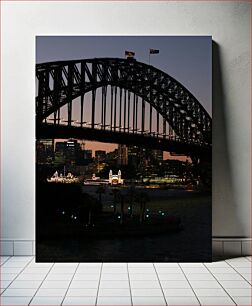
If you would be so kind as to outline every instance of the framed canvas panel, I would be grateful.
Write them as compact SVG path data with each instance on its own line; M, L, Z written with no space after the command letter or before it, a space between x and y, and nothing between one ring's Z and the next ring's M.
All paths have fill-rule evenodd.
M212 261L211 241L212 233L212 43L211 36L36 36L36 120L36 262L179 262Z

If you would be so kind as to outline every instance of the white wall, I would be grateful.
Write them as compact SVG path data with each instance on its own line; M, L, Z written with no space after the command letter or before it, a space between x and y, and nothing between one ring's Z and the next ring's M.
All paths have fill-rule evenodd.
M35 57L35 35L112 35L130 34L145 35L212 35L215 42L213 53L214 57L213 103L214 129L213 138L214 142L213 169L213 236L250 236L250 113L250 4L239 2L170 2L82 2L42 2L24 1L12 2L2 2L2 80L1 161L1 233L3 239L16 239L33 240L35 236L34 168L35 162L35 121L34 85Z

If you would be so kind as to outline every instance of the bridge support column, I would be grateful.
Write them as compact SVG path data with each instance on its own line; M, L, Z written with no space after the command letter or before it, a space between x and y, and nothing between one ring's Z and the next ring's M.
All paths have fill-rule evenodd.
M141 130L142 134L144 133L145 129L145 102L143 98L142 99L142 115Z
M84 104L84 94L82 94L81 97L81 121L80 125L82 128L83 124L83 118Z
M95 106L96 94L96 90L94 90L96 89L92 90L92 112L91 116L92 114L91 121L91 126L93 130L95 126Z

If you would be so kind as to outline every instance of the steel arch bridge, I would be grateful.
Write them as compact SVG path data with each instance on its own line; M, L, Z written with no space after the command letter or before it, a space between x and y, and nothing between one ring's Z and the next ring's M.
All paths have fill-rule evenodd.
M134 59L108 58L96 58L77 60L50 62L36 65L36 110L37 138L50 136L60 138L63 134L67 137L76 137L109 142L145 144L151 147L188 155L199 154L211 154L211 145L212 123L211 117L197 99L179 82L164 72L152 66L139 62ZM73 107L79 100L79 120L73 120ZM88 94L90 106L88 112L85 111L85 100ZM65 106L67 119L62 120L62 110ZM85 121L88 115L90 121ZM99 119L96 118L99 112Z

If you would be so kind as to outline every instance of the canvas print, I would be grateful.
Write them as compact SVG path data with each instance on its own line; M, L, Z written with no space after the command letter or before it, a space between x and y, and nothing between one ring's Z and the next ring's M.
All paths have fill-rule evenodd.
M37 36L36 41L36 244L36 262L182 262L211 261L212 253L211 247L212 155L212 38L208 36Z

